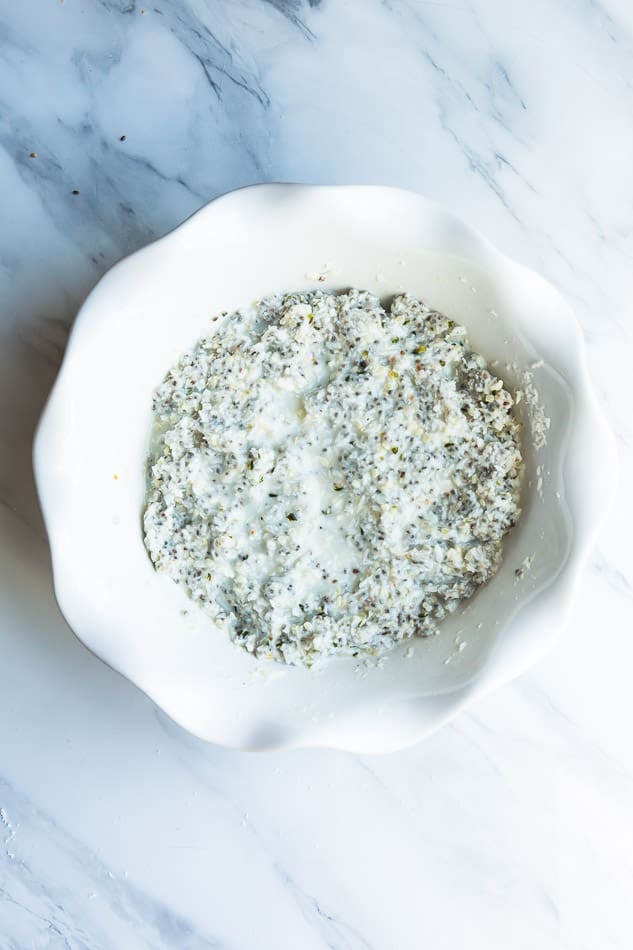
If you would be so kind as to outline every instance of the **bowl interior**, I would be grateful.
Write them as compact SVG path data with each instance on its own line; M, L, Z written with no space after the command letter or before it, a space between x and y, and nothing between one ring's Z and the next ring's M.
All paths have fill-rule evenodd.
M389 746L396 708L401 731L420 729L421 716L443 717L485 667L510 621L564 566L572 537L565 501L564 452L574 408L559 354L576 332L554 291L532 274L506 260L468 228L419 197L391 189L267 186L234 193L208 206L167 237L118 264L101 281L84 306L73 333L64 367L41 427L37 455L39 480L53 548L57 594L68 620L87 646L142 687L179 722L205 738L245 748L294 743ZM384 300L405 289L466 326L473 346L488 359L513 392L534 384L539 409L550 420L546 446L535 448L534 409L524 397L518 408L524 422L525 487L521 522L507 539L503 564L495 578L443 625L439 637L402 643L378 665L347 658L328 662L314 672L256 660L229 642L169 578L155 574L143 545L141 523L153 391L178 356L212 328L210 318L220 310L233 310L273 291L312 289L339 290L352 286L373 290ZM514 571L531 561L519 580Z

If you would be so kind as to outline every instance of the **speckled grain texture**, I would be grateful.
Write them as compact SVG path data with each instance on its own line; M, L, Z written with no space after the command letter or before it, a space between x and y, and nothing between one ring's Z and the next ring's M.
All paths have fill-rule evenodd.
M512 397L469 345L465 328L412 296L399 295L385 308L372 292L353 290L338 295L315 291L268 298L249 308L213 319L213 332L171 368L154 399L158 446L148 461L148 489L144 520L146 546L157 569L183 585L192 599L237 643L256 655L308 666L330 655L380 655L405 638L440 634L438 624L496 573L502 557L502 539L518 520L522 463Z

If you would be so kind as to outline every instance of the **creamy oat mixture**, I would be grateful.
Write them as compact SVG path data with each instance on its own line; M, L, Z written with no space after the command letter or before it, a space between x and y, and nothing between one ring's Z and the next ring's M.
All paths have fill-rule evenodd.
M354 290L336 295L317 291L268 297L252 308L216 318L211 332L171 370L155 395L156 445L150 461L144 525L146 546L156 568L167 573L243 647L258 655L307 666L326 654L379 654L406 637L432 635L443 618L496 572L501 560L503 537L517 521L522 463L512 397L469 346L465 329L408 294L396 297L388 309L370 292Z

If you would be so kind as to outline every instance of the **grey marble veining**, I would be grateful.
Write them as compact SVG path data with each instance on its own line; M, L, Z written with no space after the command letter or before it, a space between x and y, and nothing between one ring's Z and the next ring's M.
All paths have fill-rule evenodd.
M630 387L633 280L633 10L626 0L424 2L417 0L77 0L29 0L0 6L0 947L15 948L333 948L337 950L480 947L624 950L631 945L633 746L630 738L633 607L633 568L629 548L633 438ZM82 299L112 262L169 230L208 200L241 184L275 180L390 183L420 190L476 226L507 253L540 271L563 291L583 323L595 385L618 439L623 474L617 502L581 585L568 631L547 661L417 748L379 759L316 751L247 756L209 747L184 734L133 687L89 655L70 633L55 606L47 551L31 474L30 449L34 426L59 366L72 320Z

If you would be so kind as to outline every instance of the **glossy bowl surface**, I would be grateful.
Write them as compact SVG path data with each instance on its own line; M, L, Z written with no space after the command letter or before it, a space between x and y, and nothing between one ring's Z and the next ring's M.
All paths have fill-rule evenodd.
M88 648L135 683L183 727L217 744L247 749L318 745L365 752L389 751L419 740L488 690L529 668L548 648L563 628L578 577L610 494L614 461L612 440L594 400L586 368L582 335L572 312L556 290L539 276L505 257L469 227L419 195L387 187L260 185L233 192L207 205L170 234L113 266L89 296L75 322L64 362L40 423L34 449L36 479L51 545L57 599L72 629ZM315 288L338 290L352 286L370 289L385 298L405 289L467 326L473 347L487 358L512 389L534 394L518 405L524 421L524 453L527 467L522 520L508 538L501 571L461 610L444 623L439 637L402 643L379 664L365 665L352 658L336 659L313 671L257 660L232 644L169 578L154 572L142 542L141 518L153 390L180 354L211 329L210 318L220 310L235 310L270 292ZM539 420L547 419L547 444L537 448Z

